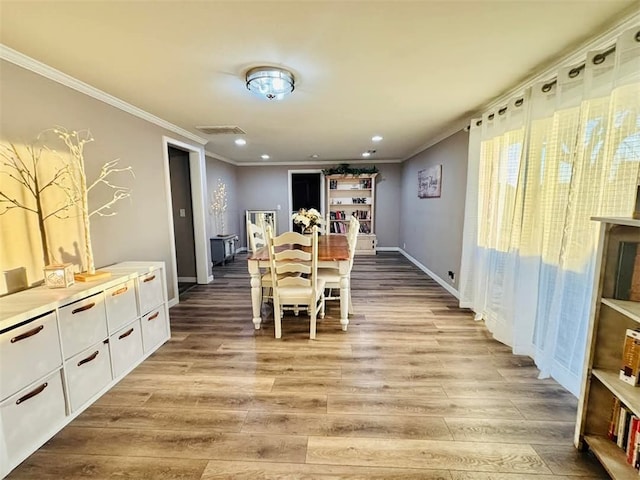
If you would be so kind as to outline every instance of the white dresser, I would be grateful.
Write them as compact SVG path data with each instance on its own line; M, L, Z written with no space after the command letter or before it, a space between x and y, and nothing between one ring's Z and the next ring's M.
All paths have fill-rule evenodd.
M125 262L101 269L112 271L112 277L97 282L77 283L66 289L35 288L0 298L0 479L6 475L170 338L165 269L164 262Z

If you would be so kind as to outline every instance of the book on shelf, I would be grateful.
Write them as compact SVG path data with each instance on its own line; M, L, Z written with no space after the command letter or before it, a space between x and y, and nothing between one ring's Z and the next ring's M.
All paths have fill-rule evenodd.
M608 434L608 437L624 451L626 462L631 466L637 470L640 463L640 420L637 415L633 414L619 399L614 398Z
M628 432L629 430L627 442L625 448L627 463L631 465L633 463L636 447L636 443L638 423L638 417L635 415L631 415L629 423Z
M628 421L630 418L630 413L626 406L622 405L621 404L618 424L617 443L618 447L623 448L626 446L626 435L628 432Z
M621 401L616 397L614 397L608 433L608 438L614 442L617 442L618 434L618 429L620 413Z
M637 330L627 329L624 341L622 364L619 374L619 378L623 381L631 385L636 386L640 383L640 331Z
M618 259L616 267L614 298L621 300L640 301L640 242L630 241L622 241L619 245Z

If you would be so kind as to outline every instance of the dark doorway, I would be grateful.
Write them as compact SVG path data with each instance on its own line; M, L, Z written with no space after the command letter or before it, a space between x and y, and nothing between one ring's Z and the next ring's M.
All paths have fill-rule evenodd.
M177 272L179 288L185 286L180 283L196 285L196 265L191 188L189 153L185 151L169 146L168 150L173 217L175 237L175 241Z
M321 200L321 173L291 173L292 197L292 213L296 212L302 208L308 209L313 207L320 212L322 211ZM295 224L293 226L294 231L301 231L301 228Z

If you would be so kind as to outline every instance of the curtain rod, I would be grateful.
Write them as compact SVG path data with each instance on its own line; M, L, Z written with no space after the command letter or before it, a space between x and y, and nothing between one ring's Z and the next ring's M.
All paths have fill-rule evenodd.
M586 56L590 50L591 51L605 48L609 45L616 42L618 37L624 32L628 30L637 28L640 21L640 13L636 7L630 7L622 16L615 20L603 31L583 44L571 53L566 54L555 61L553 65L546 68L546 70L535 73L523 82L515 86L495 99L481 106L471 117L476 117L483 112L489 111L499 107L500 104L504 104L510 98L537 83L544 81L544 77L548 77L564 65L569 65L574 62L578 62ZM469 131L469 124L463 130ZM635 40L640 41L637 35Z
M616 51L616 46L614 45L604 51L594 56L592 62L595 66L603 63L608 56ZM571 69L567 75L571 78L576 78L585 67L586 67L586 61ZM558 79L556 77L543 85L541 89L545 93L550 91L553 86L557 83ZM519 98L515 103L516 108L524 105L524 98ZM498 110L498 114L502 115L507 112L509 106L504 106ZM634 37L637 42L640 42L640 29ZM491 113L488 117L490 121L495 117L495 113ZM476 126L480 126L482 124L482 120L476 121ZM470 125L468 125L463 129L468 132L470 129Z
M607 50L594 56L592 61L594 65L598 65L604 62L607 56L616 51L616 46L614 45ZM585 62L571 69L568 74L569 78L573 78L577 77L580 73L586 67L586 62ZM557 77L545 84L544 84L541 90L546 93L549 92L554 85L557 84ZM640 41L640 30L636 35L636 40Z

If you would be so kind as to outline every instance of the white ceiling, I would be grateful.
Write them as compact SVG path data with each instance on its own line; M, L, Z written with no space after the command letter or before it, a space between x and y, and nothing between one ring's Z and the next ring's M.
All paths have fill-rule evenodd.
M284 1L8 1L0 0L0 43L29 56L206 139L206 151L238 164L251 163L309 162L311 154L318 154L320 162L360 161L363 150L376 149L370 160L405 160L443 133L463 125L469 115L599 32L640 3L634 0L506 1ZM291 70L297 79L294 93L280 102L257 98L245 89L244 72L256 65L277 65ZM247 146L236 147L231 135L207 136L194 128L201 125L237 125L246 132ZM370 139L376 133L385 139L375 146ZM268 162L259 158L264 152L272 156Z

